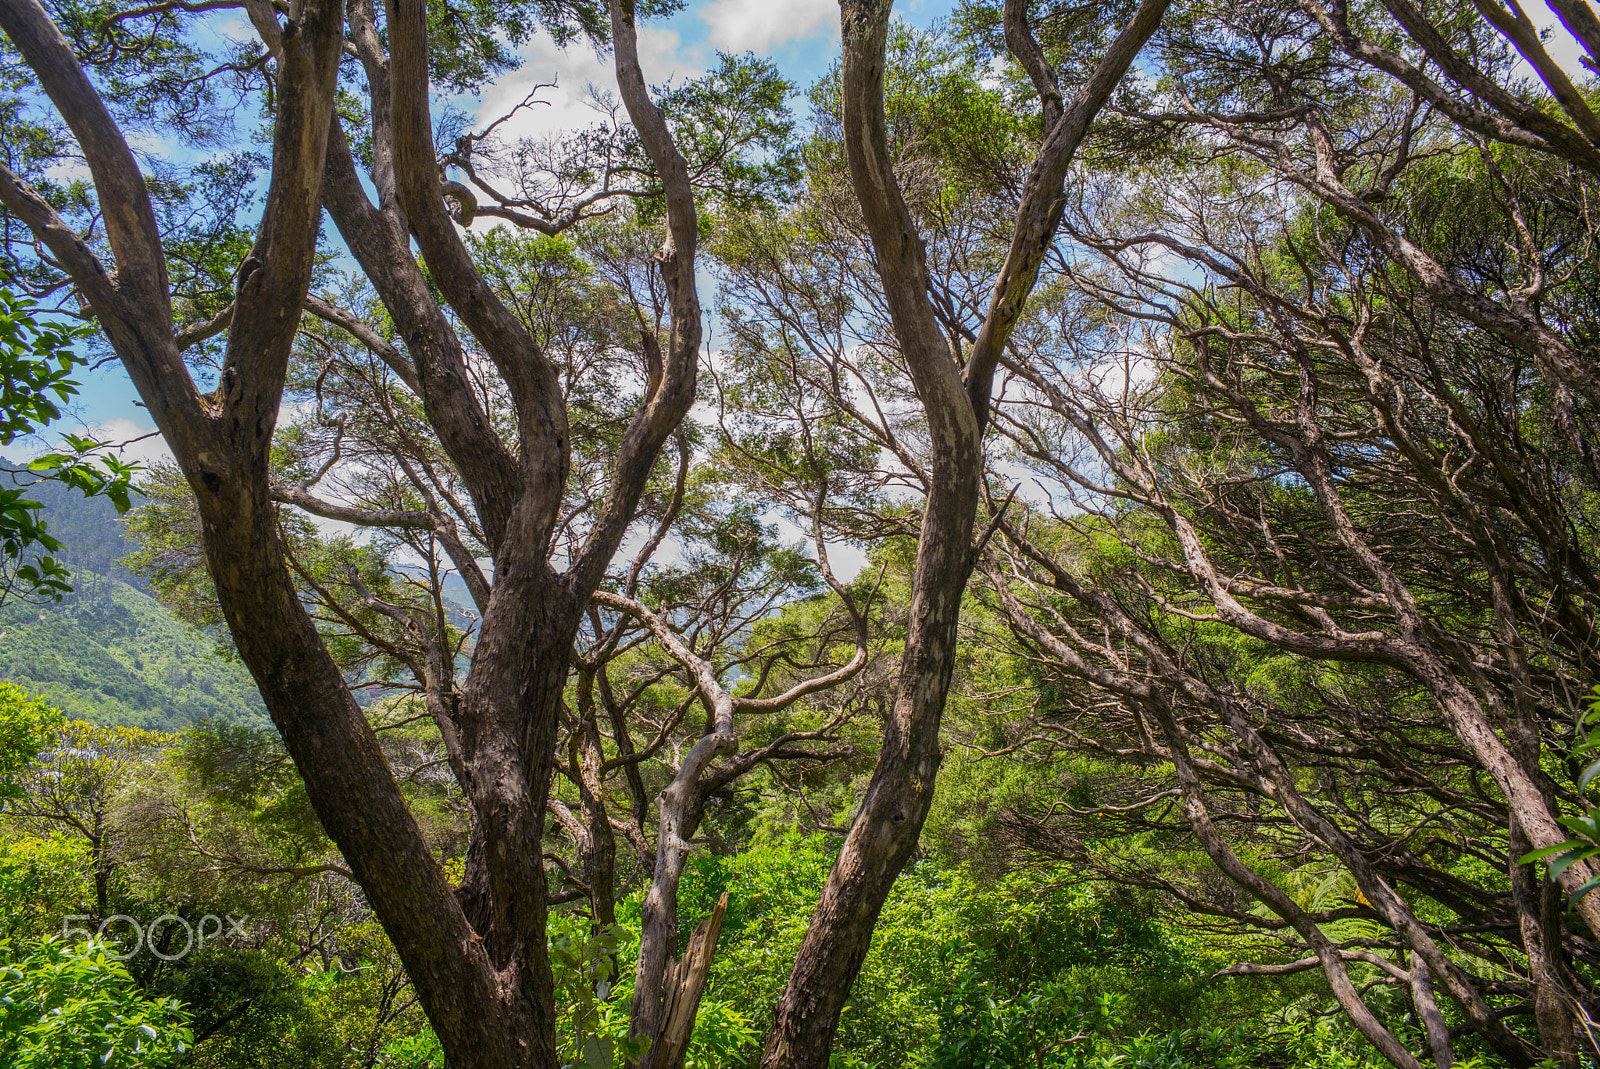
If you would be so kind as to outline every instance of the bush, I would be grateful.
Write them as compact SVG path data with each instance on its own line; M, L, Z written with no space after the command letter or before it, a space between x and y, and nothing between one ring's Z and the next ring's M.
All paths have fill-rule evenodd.
M11 1069L153 1069L170 1064L186 1051L192 1039L185 1013L175 1000L142 998L127 970L96 941L74 946L51 937L25 948L0 947L0 1063Z

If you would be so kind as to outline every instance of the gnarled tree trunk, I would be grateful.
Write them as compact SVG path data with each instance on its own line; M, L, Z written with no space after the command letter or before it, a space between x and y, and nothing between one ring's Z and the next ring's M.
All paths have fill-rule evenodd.
M1007 44L1034 82L1043 108L1045 139L1023 188L1011 248L994 287L987 315L967 357L952 349L928 299L929 281L922 240L893 173L883 104L887 37L892 0L841 0L843 51L843 125L851 182L865 219L895 334L929 424L930 482L914 568L907 637L897 687L873 776L820 898L765 1044L765 1069L826 1066L842 1008L869 947L875 923L895 880L916 847L933 795L940 759L939 728L955 663L961 601L975 561L974 530L982 491L983 445L994 372L1063 216L1066 171L1090 123L1160 20L1169 0L1146 0L1072 100L1063 103L1055 73L1031 34L1026 2L1013 0L1006 5Z

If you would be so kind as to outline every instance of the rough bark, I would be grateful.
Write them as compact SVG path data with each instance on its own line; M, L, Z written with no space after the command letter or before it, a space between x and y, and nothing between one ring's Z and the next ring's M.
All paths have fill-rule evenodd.
M765 1044L764 1067L826 1066L841 1011L870 944L874 925L895 880L914 850L931 804L940 760L939 727L955 663L961 601L974 563L973 531L981 495L982 441L996 366L1060 223L1067 170L1088 126L1159 22L1168 0L1146 0L1069 105L1063 108L1054 76L1027 30L1025 3L1007 6L1007 37L1039 89L1046 122L1045 142L1024 187L1010 250L964 372L954 360L931 302L924 246L893 173L883 102L887 36L892 0L841 0L843 129L851 182L866 222L894 333L929 424L929 484L912 581L905 650L879 756L867 789L819 900Z
M280 71L271 181L255 247L241 271L219 389L208 398L198 395L179 354L167 300L164 256L145 186L128 147L57 30L36 2L14 0L0 6L0 27L13 39L86 152L111 241L116 273L110 273L40 199L8 173L0 197L51 248L91 305L185 473L198 503L207 562L234 642L301 773L322 824L346 858L416 984L418 995L448 1050L475 1052L471 1065L523 1066L527 1059L499 991L499 980L407 808L376 739L297 596L280 544L266 465L291 344L309 284L320 212L323 163L343 34L339 4L293 4L281 27L269 13L267 35Z
M234 641L305 781L314 807L396 947L451 1065L481 1067L554 1066L554 1009L545 943L547 899L541 840L562 697L575 632L588 598L627 531L661 447L692 403L701 326L692 287L695 225L685 168L670 172L668 273L675 288L673 340L656 387L629 427L605 507L572 573L558 576L548 562L551 533L564 493L569 454L562 392L544 355L474 269L443 205L429 119L426 11L420 2L397 0L387 11L392 70L368 0L350 5L350 36L373 90L375 206L368 200L333 112L337 67L346 42L342 4L297 0L283 17L269 5L251 2L248 13L276 63L274 152L263 220L230 309L213 322L174 334L162 245L143 177L119 130L44 10L31 0L0 3L0 21L74 133L90 165L115 263L111 272L39 196L8 172L0 176L0 200L37 235L89 303L173 451L197 498L207 564ZM406 527L433 526L462 570L483 613L472 664L459 694L448 694L439 650L429 651L428 699L476 818L465 886L453 888L430 853L367 721L302 604L278 536L275 500L288 499L327 515L333 509L301 487L272 486L267 465L291 347L308 295L322 208L327 207L400 330L404 355L324 302L310 301L318 314L349 329L413 389L472 498L478 531L496 563L492 585L482 578L449 520L437 511L380 516ZM500 442L469 380L460 342L411 255L414 235L443 297L504 377L518 411L515 451ZM218 391L202 398L184 366L180 345L228 329ZM667 136L658 115L651 133Z
M840 1010L868 949L873 927L892 884L914 849L929 807L940 758L937 730L954 664L960 601L972 566L971 539L979 497L981 438L978 422L926 296L928 286L923 247L892 172L883 111L885 48L890 2L842 3L844 124L851 178L867 222L898 340L930 424L932 486L926 504L913 580L907 638L900 678L876 767L855 819L826 884L778 1008L762 1061L767 1067L826 1065Z

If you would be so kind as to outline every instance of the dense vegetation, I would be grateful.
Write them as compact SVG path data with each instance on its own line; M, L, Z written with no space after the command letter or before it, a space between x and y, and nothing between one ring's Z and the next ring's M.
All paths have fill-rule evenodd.
M73 572L74 591L57 604L43 606L18 602L0 606L0 629L6 634L0 656L0 676L44 697L74 717L110 724L125 724L165 731L177 730L202 720L218 718L265 723L265 713L250 678L236 662L217 655L213 640L198 633L147 594L118 579L80 570Z
M11 752L29 730L45 745L20 772L20 797L8 806L0 882L9 922L4 944L19 1003L46 1011L56 1037L24 1035L33 1017L0 1026L20 1065L75 1064L104 1033L98 1019L115 1013L125 1034L152 1029L140 1050L108 1064L227 1067L282 1063L311 1067L439 1065L439 1054L396 960L319 829L271 731L215 724L167 737L47 718L29 724L25 699L14 689L0 694ZM1087 880L1074 865L1017 863L997 872L997 854L932 849L898 881L841 1027L837 1057L849 1066L1117 1066L1353 1066L1375 1064L1356 1036L1318 1012L1324 998L1306 979L1212 980L1238 954L1238 941L1198 929L1156 897ZM755 1065L765 1021L759 1008L775 1000L838 841L826 832L798 832L771 790L753 793L709 829L716 847L693 860L684 881L682 913L691 920L708 914L723 891L731 901L688 1062L689 1066ZM596 940L580 914L562 914L552 943L567 1008L562 1056L583 1065L582 1035L625 1043L630 979L594 988L594 981L636 950L639 898L620 901L615 935ZM148 924L164 914L197 922L207 914L243 919L185 955L189 938L169 919L160 946L135 945L127 921L111 923L104 947L58 935L116 914ZM437 842L461 844L459 821L438 793L418 784L415 800L433 809ZM388 735L398 764L419 739ZM936 819L934 838L956 842L955 830ZM58 1001L78 1016L62 1022L47 1013ZM28 991L49 984L48 998Z
M265 724L265 711L252 681L237 661L218 655L215 642L151 597L148 586L118 563L137 547L127 540L115 509L104 497L86 497L68 486L30 481L24 483L46 530L64 546L57 555L72 589L58 600L13 598L0 603L0 678L41 696L74 719L172 732L207 719Z
M639 63L639 24L674 5L224 0L134 7L0 0L0 222L7 297L7 435L37 428L88 351L120 360L175 458L144 472L123 534L126 471L73 439L46 481L0 500L5 554L0 740L5 928L0 1050L21 1064L445 1066L455 1069L898 1066L1583 1067L1600 1058L1600 373L1598 19L1586 0L1548 0L1585 61L1568 71L1522 7L1306 0L966 3L931 28L896 21L888 0L840 0L842 57L805 98L764 58L722 56L701 76L656 89ZM535 33L611 56L619 90L588 130L531 140L457 114Z

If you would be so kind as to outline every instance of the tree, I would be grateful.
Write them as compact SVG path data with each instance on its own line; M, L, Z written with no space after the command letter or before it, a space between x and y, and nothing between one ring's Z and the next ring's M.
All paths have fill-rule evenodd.
M69 377L86 362L71 346L84 335L82 328L63 327L34 315L35 302L0 287L0 447L34 434L62 414L59 405L74 396L79 382ZM65 565L50 555L63 547L36 516L42 505L28 497L27 484L0 488L0 599L18 590L26 596L46 597L58 601L71 590ZM105 454L93 455L103 444L82 436L68 435L64 441L69 451L51 453L33 462L32 469L76 488L87 496L105 494L122 513L130 508L129 485L137 466Z
M188 1013L172 999L145 997L105 943L94 940L75 948L58 937L63 914L81 906L76 893L93 886L103 919L106 915L107 846L104 816L108 799L104 776L121 755L120 772L127 774L136 746L115 754L92 755L81 747L96 733L90 725L65 723L61 713L10 684L0 683L0 811L8 827L7 852L0 866L0 896L8 921L0 937L0 1056L13 1066L160 1066L173 1063L189 1050ZM48 840L50 829L65 823L84 836L94 879L76 882L71 873L83 850ZM122 737L149 735L129 730ZM102 755L107 763L91 767Z
M996 370L1031 291L1066 204L1064 185L1069 166L1091 123L1158 24L1168 4L1153 0L1138 8L1069 98L1064 96L1057 68L1035 39L1026 3L1007 4L1004 16L1006 44L1031 81L1040 107L1039 143L1024 182L1016 189L1010 239L986 306L967 333L947 328L932 299L925 245L895 172L884 108L891 3L841 3L844 55L841 66L840 131L849 178L890 325L886 338L908 373L926 428L926 456L912 460L924 498L900 671L876 766L829 879L779 1006L763 1059L766 1066L824 1065L850 985L870 944L873 924L894 881L915 847L933 795L940 753L939 726L955 660L961 599L975 559L974 529L982 494L983 442Z
M118 795L138 766L154 752L172 744L174 736L128 727L105 727L81 721L68 721L52 725L48 749L39 751L21 779L19 796L6 806L6 814L17 824L35 834L63 832L70 838L80 838L87 849L93 875L95 916L101 920L111 915L110 898L113 875L127 859L116 841L120 832L112 812Z
M1016 404L1001 421L1018 459L1049 488L1030 516L1001 522L1007 548L990 559L990 586L1020 649L1060 691L1042 729L1076 750L1173 770L1119 790L1096 817L1120 827L1164 825L1146 810L1178 796L1189 832L1233 885L1272 914L1252 922L1228 894L1126 869L1121 877L1170 889L1196 910L1293 934L1294 960L1238 964L1233 975L1321 968L1341 1009L1393 1065L1451 1064L1469 1034L1510 1064L1578 1064L1594 994L1589 962L1597 908L1583 895L1566 918L1563 895L1524 862L1531 847L1559 847L1563 806L1587 806L1548 753L1566 754L1594 676L1590 634L1594 397L1577 358L1592 323L1587 257L1588 121L1539 46L1496 20L1428 21L1401 3L1383 36L1435 61L1480 107L1421 75L1421 64L1353 35L1354 12L1218 5L1171 30L1172 107L1129 114L1172 135L1174 166L1159 186L1085 202L1069 223L1073 238L1102 259L1064 274L1060 310L1031 337L1039 356L1016 364ZM1307 875L1285 858L1335 859L1355 904L1306 903L1290 893ZM1356 972L1405 992L1422 1034L1405 1036L1356 985ZM1553 104L1536 110L1512 98L1508 39L1546 79ZM1014 815L1018 834L1055 835L1037 812ZM1508 989L1482 974L1484 960L1512 963ZM1569 893L1590 878L1580 867L1556 874ZM1349 935L1352 917L1376 923L1379 937ZM1506 1020L1530 1015L1537 1040Z
M40 753L48 749L63 719L60 712L11 683L0 682L0 799L16 798L23 792L22 775Z
M694 278L701 190L727 197L782 177L782 166L742 161L746 147L783 134L770 118L784 91L769 68L730 60L712 81L651 99L638 63L634 6L545 5L477 11L467 20L437 19L421 4L331 6L314 0L288 9L244 3L262 43L207 71L182 29L190 13L160 8L51 15L36 2L6 4L0 24L90 161L94 189L54 190L30 154L39 189L8 171L0 201L50 255L33 273L85 303L144 398L194 497L200 546L231 642L255 678L319 814L397 949L450 1060L463 1065L551 1065L555 1018L546 948L545 816L575 636L642 507L661 453L693 404L702 325ZM429 83L466 89L509 62L497 32L525 37L534 18L562 39L611 40L628 128L580 144L590 152L542 169L537 146L502 146L504 166L529 184L498 196L489 134L463 134L443 160L467 180L440 184ZM612 247L619 280L596 336L575 336L569 307L552 339L477 266L457 223L495 214L551 236L631 199L659 239L626 230ZM344 661L410 663L473 818L473 842L459 887L441 870L342 671ZM113 110L141 122L153 106L191 140L217 136L216 92L223 75L268 104L272 152L260 220L247 227L230 222L238 204L213 204L208 227L190 227L179 210L204 194L182 182L145 181ZM351 411L305 429L327 435L318 468L296 468L316 451L273 438L299 340L327 345L300 328L304 308L360 345L371 415L392 448L340 467L341 450L362 436ZM405 586L369 551L349 543L321 553L305 525L288 522L279 502L325 517L419 534L430 569L444 556L466 584L479 613L464 679L453 670L460 645L435 596L430 614L389 595ZM311 291L322 210L333 220L363 277L366 317ZM560 358L600 354L619 371L603 417L586 426L583 369ZM403 490L403 508L373 511L370 497L328 502L312 489L329 472L355 490ZM711 723L700 762L735 745L724 717ZM255 173L247 157L209 176L238 191ZM373 643L362 653L326 634L332 627ZM345 115L341 77L364 95ZM214 375L215 389L202 389L190 366ZM378 198L370 202L357 168L365 169Z

